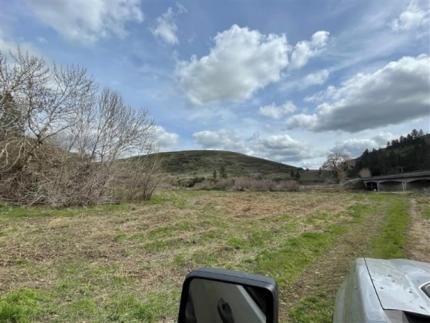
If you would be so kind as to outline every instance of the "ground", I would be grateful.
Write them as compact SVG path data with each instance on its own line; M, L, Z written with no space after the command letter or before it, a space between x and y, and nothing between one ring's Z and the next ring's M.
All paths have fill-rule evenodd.
M0 208L0 321L104 322L108 321L139 322L172 322L176 318L182 280L191 269L205 266L226 268L273 276L279 284L281 322L330 322L333 309L335 293L354 258L362 256L385 258L407 258L430 262L430 229L430 198L417 194L325 192L213 192L193 191L165 191L157 194L150 203L110 205L84 209L17 208L4 205Z

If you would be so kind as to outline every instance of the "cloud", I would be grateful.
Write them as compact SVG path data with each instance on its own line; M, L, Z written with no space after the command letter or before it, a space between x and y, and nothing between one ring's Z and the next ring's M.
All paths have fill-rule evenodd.
M324 69L311 73L307 75L303 78L296 80L287 82L283 84L279 87L283 90L289 90L294 89L299 90L303 90L309 87L317 85L321 85L323 84L328 80L330 73L327 69Z
M257 134L247 138L240 137L236 132L231 130L222 129L217 131L206 130L194 133L193 136L198 145L205 149L217 149L234 151L244 153L250 155L285 163L296 162L300 162L304 159L313 158L323 155L308 146L292 138L286 134L276 134L261 136Z
M11 54L16 54L18 47L23 53L27 53L31 55L39 57L43 57L42 53L30 43L28 42L16 42L14 38L12 37L7 37L4 32L0 29L0 51L7 59L12 58L8 55Z
M263 106L259 108L259 113L267 117L275 119L280 119L284 117L289 114L294 113L297 109L297 108L292 101L288 101L282 105L278 105L278 106L273 103L272 104Z
M428 0L422 1L411 1L408 6L397 18L392 21L391 26L393 30L398 31L404 31L408 30L415 29L424 25L429 21L429 5Z
M326 31L316 31L312 36L311 41L300 41L295 45L291 55L291 68L296 69L300 68L307 64L310 58L316 56L322 52L326 46L329 38L330 33Z
M156 27L152 31L153 35L161 39L165 42L170 45L174 45L179 43L179 41L176 33L177 33L178 28L174 20L175 16L179 15L186 12L186 10L182 5L177 5L177 11L174 11L172 7L169 7L166 12L161 15L161 16L157 18L157 23Z
M206 149L213 149L228 150L239 151L243 152L247 150L241 139L238 137L234 131L223 129L215 131L207 130L197 132L192 135L195 141L201 146Z
M176 133L172 133L165 130L163 127L159 126L155 126L152 131L153 131L153 138L155 146L159 149L162 150L166 149L171 148L177 144L178 142L179 137Z
M329 76L330 72L326 69L324 69L319 71L306 75L302 82L302 83L304 87L308 87L314 85L319 85L324 84L327 80Z
M27 3L37 18L47 25L51 27L66 38L72 40L87 43L91 43L103 38L111 36L124 37L126 34L126 24L130 22L143 22L143 14L140 8L140 0L80 0L68 1L46 0L28 0Z
M291 162L298 162L304 159L313 158L319 156L320 154L303 143L293 139L289 135L285 134L277 134L255 139L255 148L257 154L265 158L271 159L286 163Z
M367 149L371 150L372 149L377 149L386 146L387 142L395 138L394 134L388 133L381 133L371 138L351 138L338 143L330 150L333 152L337 152L341 153L346 154L354 158L359 156Z
M229 29L217 34L214 39L214 46L207 55L200 58L193 57L188 61L180 62L177 67L177 75L179 83L187 96L194 104L204 104L223 100L244 101L250 98L256 91L281 78L281 71L288 66L288 48L286 36L274 34L265 35L256 30L252 30L234 25Z
M287 123L290 128L303 127L316 131L339 130L350 132L356 132L364 129L368 129L391 124L397 124L409 120L429 115L430 107L430 73L429 69L430 59L428 55L423 54L416 57L403 57L397 61L393 61L372 73L366 74L358 74L341 84L339 88L329 86L326 91L307 99L310 101L321 101L314 114L300 114L292 116Z

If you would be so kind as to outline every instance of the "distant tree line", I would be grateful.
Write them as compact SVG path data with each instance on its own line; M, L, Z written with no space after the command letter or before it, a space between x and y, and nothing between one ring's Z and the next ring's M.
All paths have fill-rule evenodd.
M384 175L428 169L430 168L430 135L424 133L423 129L419 130L414 129L408 134L388 142L386 148L369 151L367 148L362 155L357 159L354 167L350 169L349 176L353 177L358 175L363 169L368 169L372 176Z

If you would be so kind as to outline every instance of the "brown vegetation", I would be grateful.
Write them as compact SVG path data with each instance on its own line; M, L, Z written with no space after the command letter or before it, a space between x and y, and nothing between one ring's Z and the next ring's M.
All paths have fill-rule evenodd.
M153 124L145 112L138 111L126 105L120 95L108 89L99 90L84 68L74 66L62 67L49 64L41 58L29 55L18 51L7 56L0 52L0 199L21 204L46 204L58 206L77 205L85 205L116 200L111 183L118 183L116 176L121 168L114 166L116 159L133 154L147 154L152 151L151 132ZM144 187L142 198L147 198L151 195L155 182L152 176L155 169L152 160L132 168L128 167L126 171L139 171L142 175L137 182L133 176L133 183L126 182L133 188L127 197L136 197L135 191L137 187Z

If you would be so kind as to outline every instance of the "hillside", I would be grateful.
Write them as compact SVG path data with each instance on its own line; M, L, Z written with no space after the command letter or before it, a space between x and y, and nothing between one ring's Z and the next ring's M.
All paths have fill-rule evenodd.
M208 176L212 176L215 170L221 177L222 167L224 170L227 177L251 176L265 176L275 177L273 176L289 177L292 172L296 173L299 169L293 166L288 165L260 158L248 156L243 154L228 151L206 150L192 150L188 151L165 152L157 154L160 157L161 171L171 175Z
M350 176L356 176L363 169L367 168L373 176L393 174L404 172L418 171L419 170L430 169L430 134L425 134L421 131L414 130L406 136L402 136L398 139L392 141L384 148L370 151L366 150L363 154L354 161L355 166L350 172Z

